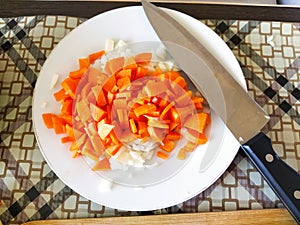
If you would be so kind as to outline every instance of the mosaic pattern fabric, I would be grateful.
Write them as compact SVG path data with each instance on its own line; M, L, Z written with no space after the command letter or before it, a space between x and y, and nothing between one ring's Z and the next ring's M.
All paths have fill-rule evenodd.
M34 136L32 124L32 107L31 102L36 80L42 66L50 52L63 37L83 21L79 18L60 16L37 16L0 19L0 128L1 132L0 147L0 220L4 224L18 224L32 220L56 218L72 218L135 215L190 212L252 209L284 207L261 176L251 165L241 151L226 171L215 183L202 193L187 201L173 207L147 212L133 212L121 211L96 204L79 195L63 183L50 169L42 156ZM300 104L300 77L299 73L300 63L300 25L289 23L250 21L229 21L203 20L203 22L218 34L227 44L233 52L240 64L244 74L249 92L252 96L270 115L271 119L264 131L272 140L279 156L299 172L300 168L300 118L299 114Z

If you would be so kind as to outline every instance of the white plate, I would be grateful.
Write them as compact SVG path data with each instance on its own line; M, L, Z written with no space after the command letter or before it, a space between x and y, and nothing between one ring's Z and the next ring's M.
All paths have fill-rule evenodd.
M106 12L86 21L71 32L56 46L47 59L41 71L35 87L33 102L33 118L36 136L42 153L49 166L65 184L84 197L100 204L113 208L134 211L153 210L167 207L177 204L189 199L203 191L216 181L231 163L239 148L239 144L218 117L212 112L211 136L208 143L200 147L195 151L185 167L174 176L162 182L144 187L136 188L117 184L113 185L111 190L105 192L102 188L105 180L95 173L82 158L71 158L72 154L68 149L68 145L63 145L59 142L61 136L55 135L53 130L45 127L42 120L42 114L48 112L59 113L60 105L54 100L53 93L60 89L59 84L51 91L49 87L54 74L60 74L59 83L67 76L68 72L77 68L78 58L84 57L93 52L103 49L106 38L130 42L153 41L159 41L157 36L150 25L141 7L126 7ZM226 67L234 74L236 79L245 86L242 72L239 65L231 51L223 41L209 28L197 20L185 14L176 11L165 9L171 15L178 20L194 33ZM204 170L199 169L202 158L210 160L204 163L206 166ZM46 102L46 107L40 107Z

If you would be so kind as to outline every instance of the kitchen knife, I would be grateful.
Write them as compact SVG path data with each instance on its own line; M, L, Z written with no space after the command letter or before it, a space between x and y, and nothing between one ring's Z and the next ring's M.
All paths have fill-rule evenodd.
M219 116L241 144L241 148L246 154L279 198L295 219L300 225L300 175L282 160L274 151L270 139L260 131L269 121L269 117L264 111L248 94L232 76L228 70L207 50L199 40L182 25L167 13L167 10L163 10L144 0L141 1L146 15L150 23L170 54L194 84L202 93L208 102L210 106ZM204 69L203 65L207 66Z

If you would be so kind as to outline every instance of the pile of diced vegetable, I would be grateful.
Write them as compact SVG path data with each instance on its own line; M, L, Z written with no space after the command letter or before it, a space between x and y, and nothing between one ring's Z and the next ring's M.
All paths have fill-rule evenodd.
M61 139L61 143L70 143L70 151L74 152L73 157L85 156L95 161L92 170L106 170L111 169L110 158L114 158L124 162L124 158L128 160L138 160L141 167L149 156L149 152L164 160L168 159L180 140L184 138L186 141L184 146L176 152L177 159L182 160L199 145L208 142L204 131L210 121L210 115L203 111L203 98L189 90L186 81L177 70L161 68L158 63L153 61L153 53L149 52L138 53L129 57L121 56L109 59L101 69L95 67L94 63L105 56L105 51L101 50L92 54L85 58L80 58L78 70L70 72L68 77L61 82L61 89L54 93L54 97L61 105L60 113L56 114L49 112L42 115L46 128L53 128L56 134L66 134Z

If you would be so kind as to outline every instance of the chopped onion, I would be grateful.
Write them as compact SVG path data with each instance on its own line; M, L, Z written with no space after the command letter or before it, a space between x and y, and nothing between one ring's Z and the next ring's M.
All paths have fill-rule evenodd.
M119 40L115 47L115 49L121 48L119 49L122 50L122 47L126 46L128 44L122 40Z
M46 108L48 103L47 102L43 102L40 107L42 108Z
M105 51L107 52L115 50L114 49L114 40L110 39L106 39L105 44Z
M53 88L54 88L58 81L59 77L59 75L58 74L54 74L50 83L50 87L49 87L51 91Z

